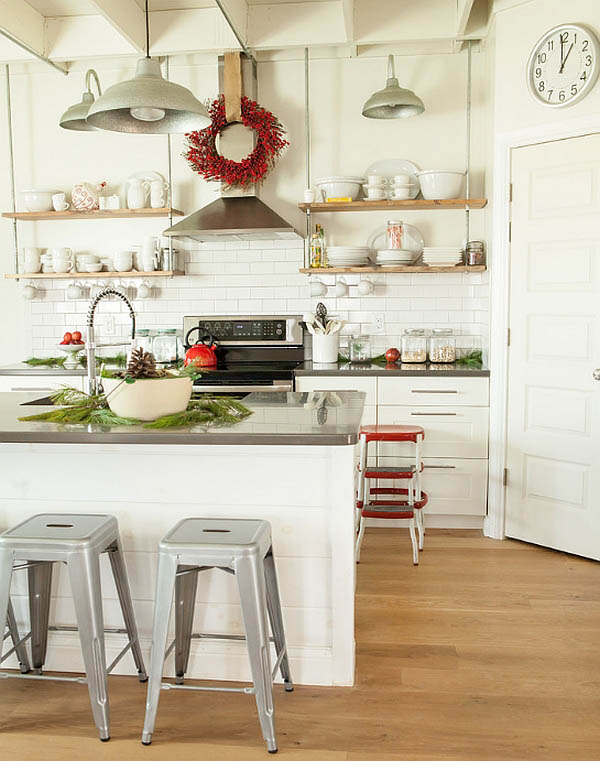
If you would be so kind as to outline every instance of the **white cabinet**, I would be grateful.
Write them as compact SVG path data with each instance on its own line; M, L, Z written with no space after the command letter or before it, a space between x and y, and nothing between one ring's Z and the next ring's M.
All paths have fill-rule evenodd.
M378 401L380 405L409 405L428 406L432 405L489 406L489 383L486 377L465 378L461 377L428 377L379 378L378 391Z
M73 387L79 390L83 390L84 386L84 376L78 375L0 375L0 392L39 392L42 394L51 393L65 386Z
M377 377L370 377L362 378L354 376L343 377L331 376L300 376L295 378L295 389L299 392L307 392L331 390L360 391L366 393L365 406L362 419L362 425L377 424Z

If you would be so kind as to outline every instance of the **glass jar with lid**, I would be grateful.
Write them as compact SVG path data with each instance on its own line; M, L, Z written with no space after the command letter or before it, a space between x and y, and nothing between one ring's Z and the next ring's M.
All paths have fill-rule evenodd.
M372 357L371 338L367 335L356 335L351 337L349 347L349 358L351 363L370 363Z
M405 329L402 339L401 348L401 359L402 363L424 363L427 359L427 338L425 334L425 330L420 328L414 328L410 329Z
M153 338L150 329L141 328L137 330L128 352L128 360L129 360L132 352L137 349L142 349L147 352L153 352Z
M175 328L164 328L158 330L157 334L153 342L152 348L157 364L162 365L167 365L176 364L177 360L177 332Z
M429 358L431 363L452 363L456 361L456 340L452 329L446 328L441 328L437 329L433 329L429 343Z

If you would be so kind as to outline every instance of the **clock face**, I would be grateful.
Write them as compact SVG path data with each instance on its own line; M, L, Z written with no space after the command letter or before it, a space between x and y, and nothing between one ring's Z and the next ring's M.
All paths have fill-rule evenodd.
M570 105L584 97L592 88L598 76L600 64L600 46L597 35L587 26L572 24L565 24L553 28L542 37L533 49L528 62L527 72L529 88L533 96L546 106L561 107Z

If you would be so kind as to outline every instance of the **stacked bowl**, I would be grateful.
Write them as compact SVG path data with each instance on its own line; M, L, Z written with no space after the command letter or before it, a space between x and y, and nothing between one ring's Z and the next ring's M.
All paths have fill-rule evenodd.
M409 250L403 249L390 249L379 249L376 254L376 265L383 267L393 267L403 265L412 265L419 254Z
M365 246L327 246L327 259L329 267L353 267L364 266L370 264L369 257L369 248Z
M425 247L423 251L423 263L430 266L454 266L463 263L463 250L459 247Z

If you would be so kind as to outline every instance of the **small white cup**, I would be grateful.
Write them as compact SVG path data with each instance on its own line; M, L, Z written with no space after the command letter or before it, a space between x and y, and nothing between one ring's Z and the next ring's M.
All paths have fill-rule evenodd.
M90 295L91 299L95 299L104 289L104 286L100 285L96 283L91 287L90 291Z
M393 177L393 184L409 184L411 179L409 174L398 174Z
M348 286L344 279L340 279L336 281L335 289L335 293L336 297L343 297L347 296L348 292Z
M324 296L327 292L327 286L321 281L317 279L311 281L309 287L310 291L310 295L314 297L319 297Z
M137 291L137 298L142 299L146 299L151 296L152 290L150 283L144 281L138 286Z
M410 188L395 188L391 193L391 198L395 200L407 200L410 196Z
M361 296L364 296L372 294L374 290L374 286L372 282L366 279L362 279L359 283L357 288L358 292Z
M386 191L382 188L366 188L367 198L374 200L381 200L386 198Z
M59 248L48 249L52 257L52 266L55 273L66 273L72 270L74 262L74 257L72 249L67 247Z
M81 285L78 283L71 283L67 288L67 297L72 300L77 300L82 298L83 292Z
M315 202L316 195L314 190L310 188L308 188L304 190L303 199L304 199L304 203L311 203Z
M52 204L55 211L60 212L65 211L69 208L69 204L66 200L66 195L64 192L52 194Z
M386 185L388 181L387 178L383 177L379 175L368 175L367 179L369 185Z
M133 253L130 251L119 251L114 254L113 260L115 271L120 272L126 272L131 271L133 263Z
M37 296L37 290L32 284L28 284L23 287L22 293L24 298L28 300L32 300Z

